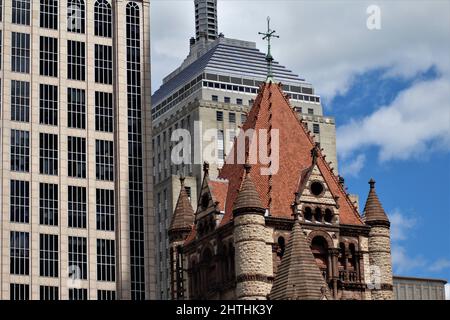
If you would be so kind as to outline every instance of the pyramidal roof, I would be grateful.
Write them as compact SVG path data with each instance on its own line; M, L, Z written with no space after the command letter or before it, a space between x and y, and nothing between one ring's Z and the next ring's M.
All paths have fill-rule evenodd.
M152 96L152 105L157 106L165 97L178 88L186 84L204 72L239 77L264 81L267 75L267 64L264 53L257 49L253 42L251 47L247 42L224 38L218 38L212 45L212 47L193 62L181 69L162 85ZM273 65L273 74L277 79L286 83L297 83L302 82L306 84L305 80L274 60ZM239 44L246 44L245 46Z
M329 296L326 283L316 263L308 242L297 217L291 232L291 236L282 259L275 278L270 295L270 299L277 300L319 300Z
M375 181L372 179L369 181L370 189L364 210L364 219L366 223L371 223L376 221L379 222L390 222L386 214L376 193L375 188Z
M290 106L279 85L271 83L265 83L261 85L260 91L247 117L242 129L245 131L249 129L260 130L278 130L279 138L279 167L277 173L270 176L261 174L261 169L267 169L267 165L259 163L252 163L250 171L251 176L264 207L269 210L270 216L290 219L292 211L290 206L295 198L294 193L298 191L300 178L313 162L313 156L311 150L315 147L315 143ZM320 151L316 155L316 164L339 206L340 218L340 224L362 225L363 223L356 209L324 158ZM229 154L219 174L219 178L229 181L225 207L225 215L222 221L222 225L232 220L232 210L244 177L244 166L236 163L236 143ZM246 152L250 149L259 151L258 141L254 139L251 146L247 146Z
M185 187L184 182L184 178L180 177L181 187L179 195L176 206L174 211L169 229L169 233L179 231L190 231L194 223L195 215L187 193Z

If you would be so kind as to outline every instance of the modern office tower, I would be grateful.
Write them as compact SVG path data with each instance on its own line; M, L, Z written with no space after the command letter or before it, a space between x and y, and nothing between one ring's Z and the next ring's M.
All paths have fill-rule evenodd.
M1 65L1 160L0 164L1 254L0 278L2 299L149 299L155 297L153 200L150 157L143 157L151 152L149 1L75 0L53 1L3 0L0 13Z
M197 207L198 192L203 176L201 164L205 159L202 154L206 146L214 140L205 138L204 134L213 128L217 133L215 139L217 161L210 161L210 179L217 177L218 171L231 147L240 125L244 123L247 113L254 101L259 85L266 80L267 74L266 56L256 48L256 43L226 38L221 34L217 34L217 14L216 1L206 0L195 0L196 36L190 39L190 52L182 65L165 78L162 85L152 96L153 139L153 157L155 182L154 189L156 224L156 238L159 246L157 254L157 269L158 297L164 299L168 298L169 278L169 247L167 232L180 190L180 184L178 175L182 173L185 177L184 183L191 200L193 208ZM274 78L283 84L283 91L289 95L291 105L305 122L312 134L323 149L327 159L336 174L337 170L334 118L324 116L320 96L316 94L313 86L302 78L275 61L273 65ZM191 163L174 164L171 160L172 149L179 143L171 141L172 133L179 128L188 129L191 135Z

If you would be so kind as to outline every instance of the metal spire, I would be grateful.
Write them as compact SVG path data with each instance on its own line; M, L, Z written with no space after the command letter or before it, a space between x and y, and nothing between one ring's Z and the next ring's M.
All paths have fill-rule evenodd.
M264 36L262 40L267 40L268 44L268 51L266 57L268 68L267 82L273 82L272 62L274 60L271 54L271 38L279 38L279 36L275 34L276 31L270 29L270 17L267 17L267 32L263 33L264 32L259 32L259 34Z

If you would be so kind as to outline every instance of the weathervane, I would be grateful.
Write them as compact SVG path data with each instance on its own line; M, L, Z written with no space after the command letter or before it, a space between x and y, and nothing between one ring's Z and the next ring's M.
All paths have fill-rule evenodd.
M274 60L271 54L271 38L279 38L279 36L275 34L276 31L270 29L270 17L267 17L267 32L263 33L264 32L259 32L259 34L264 36L262 40L267 40L268 44L268 51L266 57L268 68L267 82L273 81L272 64L273 60Z

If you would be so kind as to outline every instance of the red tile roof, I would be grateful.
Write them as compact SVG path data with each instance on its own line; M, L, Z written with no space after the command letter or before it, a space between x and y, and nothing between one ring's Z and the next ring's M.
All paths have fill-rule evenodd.
M212 195L213 201L218 202L218 209L222 212L226 211L225 210L226 197L228 188L228 181L224 180L209 180L208 184Z
M296 114L291 108L287 99L278 85L274 84L263 84L243 127L244 131L251 129L257 130L261 129L270 131L277 128L279 134L279 168L277 173L272 176L262 175L259 170L268 166L259 162L251 165L251 175L264 206L269 209L271 216L290 219L292 214L291 205L294 200L294 194L298 189L299 178L303 171L311 166L312 162L311 151L315 144L312 138L298 119ZM356 209L320 152L316 163L333 195L339 197L340 223L345 224L361 225L363 223ZM237 196L245 172L243 164L229 163L234 157L236 163L236 144L229 155L225 164L220 172L219 178L228 180L228 189L225 207L225 215L222 221L222 226L232 219L232 208ZM251 147L259 151L258 142L254 140ZM247 144L247 152L249 148Z

